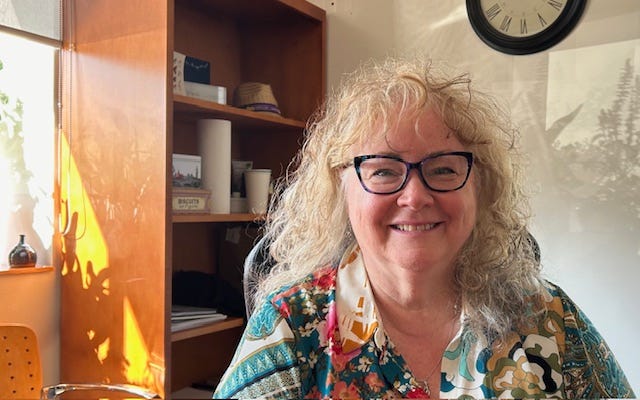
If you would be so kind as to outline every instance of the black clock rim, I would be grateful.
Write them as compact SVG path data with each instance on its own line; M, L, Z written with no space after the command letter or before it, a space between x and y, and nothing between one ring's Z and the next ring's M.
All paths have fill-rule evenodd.
M484 13L480 6L480 0L466 0L467 14L472 27L479 38L486 44L494 49L504 53L515 55L523 55L537 53L548 49L563 40L575 27L579 21L583 13L586 6L587 0L568 0L567 4L558 18L553 24L545 30L529 37L521 38L516 38L508 36L498 31L490 25L484 16Z

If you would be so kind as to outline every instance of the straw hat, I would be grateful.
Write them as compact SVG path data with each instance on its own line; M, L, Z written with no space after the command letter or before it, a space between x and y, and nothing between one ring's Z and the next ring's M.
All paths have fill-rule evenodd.
M273 94L271 86L268 84L256 82L246 82L241 84L235 89L234 98L234 105L237 107L253 111L271 113L280 115L281 113L278 107L278 104Z

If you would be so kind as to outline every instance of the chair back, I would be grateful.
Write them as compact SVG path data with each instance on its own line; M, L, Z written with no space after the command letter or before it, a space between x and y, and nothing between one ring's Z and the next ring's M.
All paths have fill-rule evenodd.
M258 240L245 259L243 267L243 292L247 319L249 319L254 310L255 306L253 296L255 288L261 277L270 271L274 264L274 260L270 257L267 239L263 236Z
M157 394L145 388L128 384L80 383L64 383L43 387L42 370L36 333L29 327L21 324L9 323L0 325L0 400L56 399L64 393L72 391L116 392L128 394L147 399L160 398ZM87 398L98 398L102 396L97 396Z
M42 379L41 364L37 339L35 332L27 326L19 324L1 324L0 329L0 399L39 399L42 385Z

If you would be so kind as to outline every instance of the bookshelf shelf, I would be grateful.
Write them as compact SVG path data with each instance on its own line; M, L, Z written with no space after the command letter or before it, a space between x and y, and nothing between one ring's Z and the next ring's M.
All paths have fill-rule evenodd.
M173 223L189 223L212 222L212 223L219 222L263 222L265 218L265 215L244 213L224 214L174 214L172 219Z
M171 333L171 342L176 342L213 333L219 332L230 329L243 326L244 322L244 318L231 317L224 320L201 326L189 329L179 331Z
M174 110L176 114L176 118L185 121L193 121L203 118L218 118L230 120L233 126L240 130L245 129L265 131L271 131L276 130L282 132L288 132L299 133L300 129L305 128L305 122L266 113L260 113L242 109L235 107L181 95L174 95Z

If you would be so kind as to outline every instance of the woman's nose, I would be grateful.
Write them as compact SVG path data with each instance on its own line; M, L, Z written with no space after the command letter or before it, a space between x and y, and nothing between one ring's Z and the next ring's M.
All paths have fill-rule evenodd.
M433 193L424 183L417 170L412 170L409 175L406 183L403 189L399 192L399 196L397 202L399 206L406 206L414 209L418 209L423 207L432 205L434 201Z

